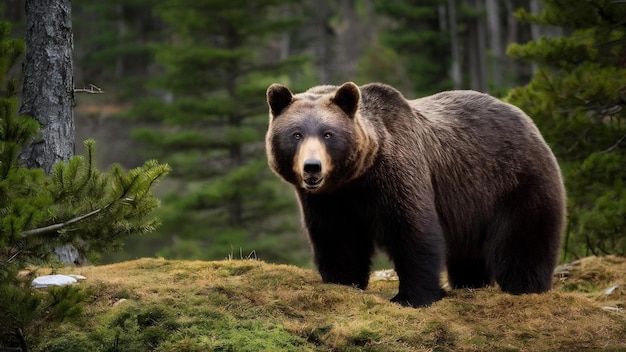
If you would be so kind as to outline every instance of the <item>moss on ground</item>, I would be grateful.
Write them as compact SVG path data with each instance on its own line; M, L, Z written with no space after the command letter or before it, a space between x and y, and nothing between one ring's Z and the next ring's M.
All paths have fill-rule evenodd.
M397 281L373 281L367 291L337 285L323 284L315 271L249 260L234 260L214 262L143 259L111 265L76 268L63 268L62 272L87 276L87 280L79 285L89 286L93 293L82 317L55 324L50 328L29 335L35 351L380 351L555 351L600 350L626 351L626 315L623 310L626 297L626 257L591 257L568 267L555 277L555 289L547 294L514 296L502 293L496 288L449 291L447 297L428 308L417 309L405 308L389 302L397 289ZM620 285L608 295L604 291L615 285Z

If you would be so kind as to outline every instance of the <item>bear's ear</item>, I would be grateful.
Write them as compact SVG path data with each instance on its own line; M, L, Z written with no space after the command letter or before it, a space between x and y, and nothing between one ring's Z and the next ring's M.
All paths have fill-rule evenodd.
M353 118L357 112L360 98L360 92L359 88L355 83L351 82L347 82L342 85L337 91L335 95L332 100L334 104L338 106L351 118Z
M290 90L284 86L279 84L273 83L268 89L266 95L268 104L270 108L270 111L273 117L277 116L292 102L293 96Z

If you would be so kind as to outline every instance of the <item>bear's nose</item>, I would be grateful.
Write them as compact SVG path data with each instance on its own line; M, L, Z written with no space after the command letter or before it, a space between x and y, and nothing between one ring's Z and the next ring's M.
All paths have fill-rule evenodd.
M305 173L317 173L321 172L322 168L322 165L320 160L312 158L311 158L304 161L304 169L303 169Z

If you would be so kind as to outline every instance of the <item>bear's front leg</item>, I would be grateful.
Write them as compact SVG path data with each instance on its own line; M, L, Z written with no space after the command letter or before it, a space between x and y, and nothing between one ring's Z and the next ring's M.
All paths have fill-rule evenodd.
M316 236L311 236L311 240L314 254L314 260L318 270L324 282L340 284L356 287L360 289L365 289L368 285L371 263L371 258L374 252L374 247L373 242L365 243L352 241L346 238L346 234L334 233L326 233L326 238L334 238L330 242L323 239L315 240Z
M372 257L374 253L374 242L372 229L363 222L359 203L355 203L355 195L351 193L347 194L341 193L332 195L319 195L299 194L302 206L303 220L312 248L314 262L324 282L354 286L364 290L368 284Z
M388 249L389 255L394 263L396 272L399 278L399 293L391 300L405 306L420 307L427 306L439 300L445 295L440 283L440 277L443 265L444 246L442 234L435 230L429 232L412 231L410 235L403 233L397 238L394 246Z

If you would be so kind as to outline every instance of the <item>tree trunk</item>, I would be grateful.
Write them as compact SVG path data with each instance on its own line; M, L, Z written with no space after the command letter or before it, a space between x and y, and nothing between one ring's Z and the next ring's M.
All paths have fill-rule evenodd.
M26 0L26 31L25 35L26 49L25 53L23 95L20 114L31 116L41 123L41 135L23 148L20 159L28 168L42 168L48 175L56 162L69 160L74 154L74 130L73 109L74 105L73 84L73 63L72 58L73 44L70 0L49 1L39 0Z
M231 227L241 227L243 224L243 218L244 200L239 191L235 193L226 200L228 212L228 222ZM232 172L244 165L243 145L239 142L230 142L232 143L229 149L230 165L231 172ZM229 128L240 129L242 126L242 118L240 117L231 116L229 123Z
M313 12L315 15L316 41L315 48L315 61L317 69L318 80L319 84L331 84L332 68L332 49L333 31L329 24L330 16L330 12L328 0L323 0L316 3L317 7Z
M451 61L450 74L453 84L453 89L460 89L462 85L461 63L459 46L458 39L457 14L456 0L448 0L448 18L450 38L451 52Z
M499 5L497 0L486 0L487 17L488 27L489 44L491 51L492 58L491 62L492 66L492 78L493 84L497 90L498 89L503 87L504 80L502 66L504 59L504 49L502 43Z
M530 25L531 41L538 41L541 36L540 29L540 25L532 21ZM530 0L529 8L529 12L533 14L540 14L541 6L538 0ZM533 61L531 65L533 74L537 72L539 67L537 63Z
M486 61L486 37L484 20L484 16L479 15L469 19L468 28L468 40L470 80L471 80L470 85L471 89L482 92L488 92ZM468 7L478 12L482 11L481 1L477 0L468 0Z
M374 4L372 0L343 0L335 2L337 7L337 14L340 21L334 26L336 38L333 62L333 67L334 71L331 79L334 83L338 84L355 79L355 75L357 71L359 60L374 38L377 25L375 21L374 10Z
M124 8L122 4L118 4L115 9L117 17L116 26L117 24L117 29L119 38L124 38L127 36L128 30L125 20L124 13ZM124 55L117 55L115 62L115 78L118 80L124 78L124 63L125 59Z

